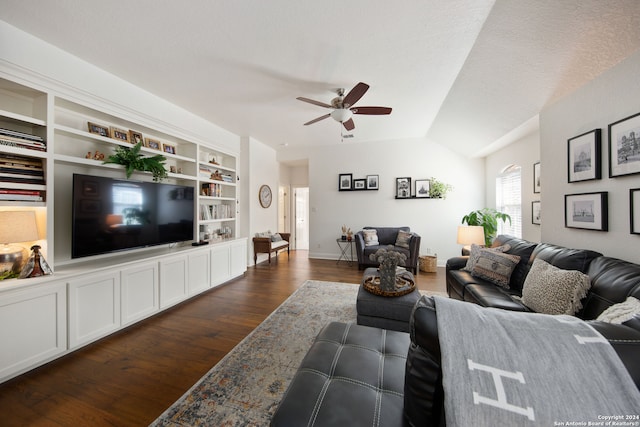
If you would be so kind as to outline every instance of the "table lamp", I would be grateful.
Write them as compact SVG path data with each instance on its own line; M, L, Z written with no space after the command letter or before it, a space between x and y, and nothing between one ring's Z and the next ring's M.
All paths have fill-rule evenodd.
M11 271L15 273L20 273L23 264L29 252L23 247L14 243L28 242L38 240L38 236L35 213L32 211L2 211L0 214L0 273Z
M471 244L474 244L484 246L485 244L484 228L481 226L469 226L462 225L458 226L457 239L457 243L464 245L462 250L462 254L465 255L465 251L470 251Z

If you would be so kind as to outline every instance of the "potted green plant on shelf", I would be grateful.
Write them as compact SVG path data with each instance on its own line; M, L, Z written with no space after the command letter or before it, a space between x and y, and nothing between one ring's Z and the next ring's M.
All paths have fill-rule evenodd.
M444 183L440 181L433 177L430 178L429 197L432 198L440 198L445 199L448 192L454 189L450 184Z
M166 158L160 154L149 157L145 157L140 153L142 144L138 143L131 147L119 146L115 149L115 154L108 157L102 164L110 163L123 165L125 168L126 177L130 178L134 170L147 172L151 172L154 181L160 181L168 176L167 172L164 166Z
M489 247L496 235L498 228L498 220L511 223L511 219L509 215L491 208L484 208L484 209L473 211L466 215L462 219L462 224L466 224L470 226L482 226L484 230L485 240L485 245Z

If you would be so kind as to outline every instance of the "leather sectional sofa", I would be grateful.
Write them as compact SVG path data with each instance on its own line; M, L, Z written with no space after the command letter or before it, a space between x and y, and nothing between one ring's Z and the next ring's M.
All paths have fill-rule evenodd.
M367 267L378 267L378 263L370 259L369 256L381 248L385 248L390 245L394 247L393 250L400 252L406 255L405 267L409 270L416 274L418 270L418 266L421 237L417 234L413 232L406 248L396 245L399 231L410 232L410 227L365 227L354 235L358 263L358 267L361 271ZM365 240L363 230L376 230L379 244L367 246Z
M388 426L445 426L445 421L440 348L435 303L431 297L422 296L411 313L409 341L404 333L357 325L334 323L328 325L308 352L272 420L272 426L311 425L316 427L340 425L359 426L381 425ZM508 253L519 255L520 261L512 274L511 289L506 290L461 270L466 265L467 257L456 257L447 262L447 287L450 297L486 306L526 312L530 310L516 298L521 292L524 281L535 259L539 258L562 269L575 269L586 272L591 280L591 287L577 316L585 320L609 341L627 369L639 390L640 388L640 317L636 316L620 325L594 320L607 308L623 301L630 296L640 299L640 265L601 255L595 251L571 249L551 244L538 244L507 236L498 236L496 245L509 243ZM397 385L400 378L404 379L403 384ZM406 346L406 354L400 347Z

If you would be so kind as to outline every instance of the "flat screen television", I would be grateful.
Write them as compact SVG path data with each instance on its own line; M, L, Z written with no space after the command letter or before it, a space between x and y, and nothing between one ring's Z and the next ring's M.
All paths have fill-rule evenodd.
M89 175L73 174L72 241L72 258L77 258L192 240L194 235L194 187L154 182L144 182Z

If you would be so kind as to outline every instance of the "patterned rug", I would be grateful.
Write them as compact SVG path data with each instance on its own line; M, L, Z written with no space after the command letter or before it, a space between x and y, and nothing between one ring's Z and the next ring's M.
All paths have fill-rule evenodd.
M331 321L356 322L356 310L355 303L359 285L318 281L307 281L292 295L179 399L150 425L155 426L267 426L279 402L311 344L324 325Z

